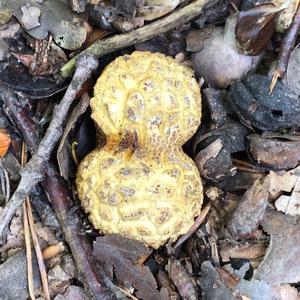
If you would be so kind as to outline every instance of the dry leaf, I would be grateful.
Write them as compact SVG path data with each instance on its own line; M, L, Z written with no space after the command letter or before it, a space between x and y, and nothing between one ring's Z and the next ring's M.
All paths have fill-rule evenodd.
M234 270L230 267L226 266L227 272L229 275L231 272L233 277L238 276L240 279L237 284L232 287L232 290L226 286L227 279L219 275L217 271L210 262L206 261L201 266L201 278L200 283L202 290L202 300L209 300L213 299L224 300L235 300L240 299L263 300L299 300L299 295L297 289L289 285L283 285L273 286L264 281L260 281L255 279L247 280L243 279L249 268L247 263L238 270Z
M124 284L124 286L128 288L132 286L134 287L137 297L148 300L155 300L162 299L157 289L157 284L148 266L134 264L144 260L150 254L150 250L143 243L125 238L121 236L112 234L97 238L94 244L94 254L96 259L107 266L113 266L116 278Z
M280 192L291 192L295 185L298 180L300 173L300 167L298 167L294 169L289 171L284 171L278 172L270 171L269 178L270 176L270 182L269 191L270 195L274 198L276 198L279 196Z
M240 278L236 275L232 273L226 269L222 267L217 267L216 269L219 274L220 278L227 288L232 289L237 285L240 280Z
M263 280L273 285L277 285L287 283L296 283L300 281L300 246L299 248L300 240L300 230L299 232L300 221L300 217L293 217L285 215L274 210L267 210L261 223L263 229L271 235L271 240L266 255L254 275L256 279Z
M221 247L220 253L222 257L222 261L224 262L228 262L233 258L238 258L252 260L250 259L255 259L261 257L265 254L267 246L264 242L258 242L260 241L256 242L249 242L243 243L245 242L229 243L230 242L222 243L220 245L220 249Z
M227 227L231 234L236 235L240 237L245 237L251 234L258 227L259 223L263 217L266 208L268 203L269 191L269 178L268 176L264 178L256 180L251 187L243 196L237 208L229 220Z
M161 300L170 299L175 300L179 300L180 298L179 294L176 292L175 288L170 279L165 271L160 270L157 275L157 281L159 285L161 288L161 295L163 292L163 299ZM166 296L164 299L164 295L166 295Z
M67 58L63 50L54 43L52 42L48 49L48 40L43 40L38 42L39 46L35 48L35 54L27 54L17 53L11 52L11 54L19 60L23 65L27 67L29 73L33 75L37 75L39 76L52 74L56 74L59 69L67 60Z
M296 135L271 133L263 133L262 135L252 134L247 137L249 144L249 149L253 158L261 165L275 169L290 169L296 167L300 158L300 136Z
M33 6L22 6L21 8L22 14L21 21L25 29L28 30L32 29L36 27L40 26L39 17L40 19L41 12L40 8Z
M173 259L169 259L167 270L169 274L170 279L171 279L178 290L183 299L194 300L200 299L199 298L197 289L192 277L186 270L182 264L177 260Z
M237 44L240 49L243 50L244 54L253 55L257 55L265 50L274 32L276 27L277 19L282 10L281 8L276 8L274 4L270 3L264 3L246 11L242 11L239 13L235 29Z
M0 128L0 157L4 157L7 152L11 143L11 139L6 129L2 128Z
M33 8L30 10L26 9L22 12L21 7L25 7L28 2L27 0L0 0L0 16L4 14L9 9L11 14L13 14L20 22L30 35L37 39L41 40L47 37L49 32L51 33L56 43L63 48L70 50L75 50L81 47L86 39L87 33L86 29L83 24L83 18L72 11L67 1L61 0L55 0L39 2L36 1L31 7L34 7L34 15L31 21ZM37 21L38 10L42 13ZM36 26L39 21L40 25Z
M276 200L275 205L278 211L282 211L286 214L293 216L300 215L300 179L299 175L297 176L296 176L296 181L294 182L293 189L291 195L282 195ZM295 176L292 175L291 177L295 177ZM287 182L289 181L288 179Z
M200 172L200 173L205 175L205 170L204 166L208 159L215 158L221 150L223 146L222 140L218 138L219 139L217 139L204 149L198 153L195 159L195 163L197 166Z

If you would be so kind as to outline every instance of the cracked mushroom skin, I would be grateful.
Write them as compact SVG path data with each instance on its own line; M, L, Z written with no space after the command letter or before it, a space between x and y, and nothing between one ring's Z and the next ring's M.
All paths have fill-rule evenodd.
M136 52L119 57L107 66L99 78L94 88L94 96L91 100L92 117L97 125L106 134L106 144L103 148L94 150L80 164L76 180L79 198L93 225L102 233L114 233L144 242L155 249L170 240L174 241L181 235L186 233L194 223L194 218L200 213L203 196L201 180L197 168L192 160L182 151L182 146L194 133L200 124L201 114L201 101L200 88L193 76L193 71L177 63L174 59L158 53L142 52Z

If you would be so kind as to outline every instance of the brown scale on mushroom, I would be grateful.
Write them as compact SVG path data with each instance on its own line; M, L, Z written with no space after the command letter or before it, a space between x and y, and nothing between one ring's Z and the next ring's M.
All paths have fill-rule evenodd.
M158 248L170 239L174 241L178 236L187 232L192 225L196 216L200 213L203 195L200 176L194 162L182 151L182 145L193 135L200 123L201 113L201 99L200 90L191 70L179 64L172 58L147 52L134 52L133 54L120 57L106 67L96 84L94 90L94 97L91 101L92 116L98 127L102 129L106 136L106 145L101 149L94 150L80 164L76 180L79 197L94 226L103 233L117 233L146 243L154 248Z

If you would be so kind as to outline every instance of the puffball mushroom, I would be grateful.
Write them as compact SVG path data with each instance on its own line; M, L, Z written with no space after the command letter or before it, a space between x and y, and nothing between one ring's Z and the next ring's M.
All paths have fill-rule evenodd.
M96 149L83 160L79 167L76 180L79 198L93 225L103 233L114 233L144 242L156 249L166 243L169 239L173 241L188 231L201 209L203 194L200 176L194 162L182 151L182 146L194 133L200 124L201 112L201 98L200 89L190 69L179 64L173 59L158 53L142 52L136 52L119 57L105 68L94 88L94 96L91 100L92 117L97 125L106 134L106 145L101 149Z
M236 16L227 18L225 28L219 27L211 28L207 35L203 37L203 32L199 31L190 32L187 38L187 50L192 52L191 56L194 70L198 76L202 76L207 83L212 87L219 88L225 88L236 80L240 79L250 71L255 69L260 59L260 56L252 56L242 54L236 45L235 32Z

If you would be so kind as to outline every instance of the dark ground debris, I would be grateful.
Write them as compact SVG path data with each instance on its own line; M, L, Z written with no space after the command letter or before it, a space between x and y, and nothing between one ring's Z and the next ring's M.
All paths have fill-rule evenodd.
M0 299L53 299L57 300L86 299L177 299L197 299L218 300L241 299L264 300L300 300L300 295L300 166L300 50L299 46L300 8L299 1L225 0L149 0L109 1L65 0L23 1L0 0ZM78 163L92 150L105 144L107 139L101 128L95 129L89 106L96 80L105 67L118 56L131 53L135 50L157 52L173 57L177 62L193 69L202 94L202 119L198 130L183 148L195 163L202 178L204 199L202 211L189 231L177 240L155 250L140 242L113 234L101 235L91 224L78 199L75 181ZM81 54L92 51L94 55L81 56L73 80L74 62ZM39 254L31 237L36 235L41 250ZM44 264L45 272L40 272Z

